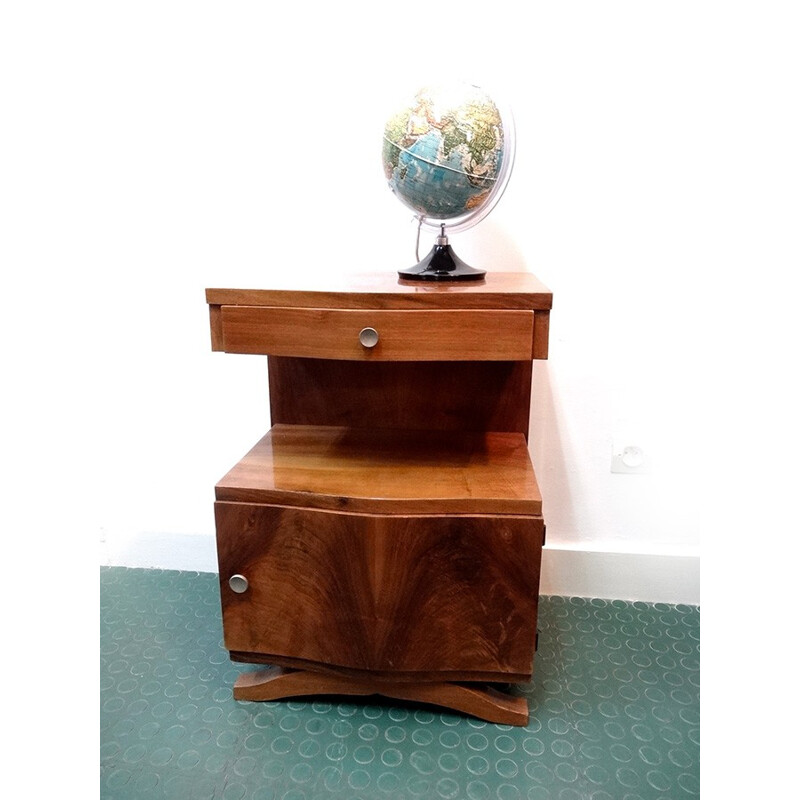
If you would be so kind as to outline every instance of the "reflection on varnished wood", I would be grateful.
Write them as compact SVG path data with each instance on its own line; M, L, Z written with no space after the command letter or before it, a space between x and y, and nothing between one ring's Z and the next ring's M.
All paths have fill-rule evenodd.
M274 286L269 289L246 289L206 288L206 300L209 305L256 305L272 307L310 308L395 309L438 309L464 308L549 310L552 306L552 293L532 273L491 271L485 280L468 285L463 283L425 283L399 280L392 270L359 275L349 275L332 268L326 274L323 282L315 270L308 274L306 287L302 285L305 273L301 270L289 270L284 277L278 273L270 274L270 281ZM287 283L283 287L276 285L283 277Z
M498 680L531 675L535 638L542 518L519 516L376 516L218 501L216 505L219 561L226 649L233 651L267 653L360 670L430 673L432 666L466 681L478 673ZM243 595L233 592L226 581L236 573L246 576L250 587Z
M325 426L275 425L216 486L216 499L294 505L369 513L444 513L541 514L541 498L524 436L513 433L379 430Z

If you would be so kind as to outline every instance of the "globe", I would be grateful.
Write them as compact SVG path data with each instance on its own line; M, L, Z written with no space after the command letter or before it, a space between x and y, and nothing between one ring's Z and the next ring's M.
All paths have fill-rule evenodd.
M502 111L484 88L470 84L423 86L387 120L384 131L382 155L384 171L390 188L398 199L411 210L422 226L438 229L439 235L431 253L412 268L399 271L403 278L427 280L471 280L483 278L486 270L476 270L459 259L448 245L447 230L452 233L472 226L485 217L497 203L509 179L514 156L514 135L513 120L509 110Z

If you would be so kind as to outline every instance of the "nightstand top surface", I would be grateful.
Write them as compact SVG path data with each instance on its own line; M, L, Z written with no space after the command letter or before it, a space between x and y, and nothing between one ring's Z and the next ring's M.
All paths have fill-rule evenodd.
M549 310L552 305L552 293L530 272L489 272L484 280L460 282L434 282L401 280L396 273L369 273L345 276L330 275L321 282L317 277L312 284L295 275L282 279L276 278L271 289L236 289L206 288L206 301L211 305L279 306L315 308L333 307L342 308L439 308L444 309L467 308Z
M355 429L342 426L275 425L216 486L216 500L267 503L363 513L541 514L542 500L524 437L517 433L483 433Z

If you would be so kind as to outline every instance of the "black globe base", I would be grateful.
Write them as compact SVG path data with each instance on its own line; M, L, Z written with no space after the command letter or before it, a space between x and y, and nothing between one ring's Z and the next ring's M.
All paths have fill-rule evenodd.
M486 271L471 267L459 258L452 250L449 244L441 244L437 243L423 260L414 266L407 269L398 271L399 276L406 280L435 281L457 281L480 280L486 275Z

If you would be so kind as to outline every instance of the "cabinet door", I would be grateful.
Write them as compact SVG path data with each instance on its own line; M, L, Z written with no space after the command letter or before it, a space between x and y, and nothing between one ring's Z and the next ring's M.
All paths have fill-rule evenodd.
M216 502L219 564L225 645L239 659L290 665L312 665L346 672L368 670L374 676L428 680L528 680L531 674L535 636L543 518L528 516L382 516L230 502Z

